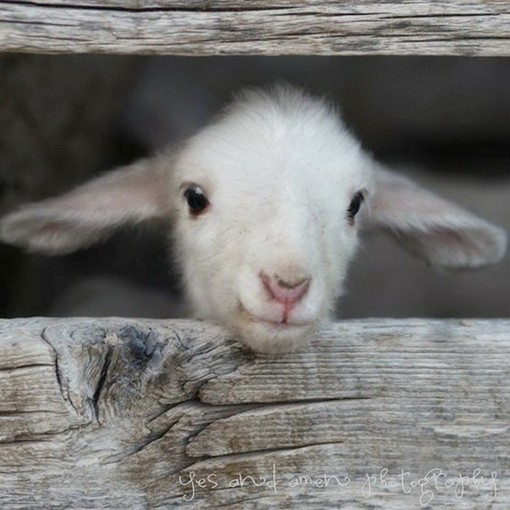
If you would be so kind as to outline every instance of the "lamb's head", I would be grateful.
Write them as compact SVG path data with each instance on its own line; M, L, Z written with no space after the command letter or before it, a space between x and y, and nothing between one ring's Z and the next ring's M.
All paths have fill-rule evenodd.
M106 175L63 196L25 207L3 219L0 235L6 241L54 254L69 252L99 240L121 225L153 219L167 220L173 231L185 287L198 317L217 320L235 332L248 345L259 351L285 351L303 344L331 312L342 288L348 265L356 250L359 225L370 221L397 233L403 245L432 263L444 267L476 267L497 261L504 254L506 238L501 230L376 165L346 129L332 107L288 87L279 87L266 91L249 91L240 96L224 113L177 150L167 152Z
M306 337L332 309L335 297L340 294L347 265L354 253L357 242L357 222L355 217L363 199L371 191L371 169L362 153L358 142L351 136L331 109L319 101L306 98L290 89L280 88L272 93L256 92L245 93L213 124L194 137L177 156L172 177L172 203L177 204L175 232L187 289L200 316L216 318L229 325L255 349L288 349Z

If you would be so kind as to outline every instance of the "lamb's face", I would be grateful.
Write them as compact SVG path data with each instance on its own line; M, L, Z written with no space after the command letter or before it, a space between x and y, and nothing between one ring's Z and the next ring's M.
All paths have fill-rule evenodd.
M215 319L229 326L249 345L259 351L287 351L302 344L329 314L342 287L348 263L356 249L358 216L354 218L356 210L371 188L369 166L357 143L346 131L335 114L320 102L282 91L277 95L253 94L232 107L218 122L202 131L188 143L177 159L172 177L173 202L178 210L175 231L185 282L197 316Z

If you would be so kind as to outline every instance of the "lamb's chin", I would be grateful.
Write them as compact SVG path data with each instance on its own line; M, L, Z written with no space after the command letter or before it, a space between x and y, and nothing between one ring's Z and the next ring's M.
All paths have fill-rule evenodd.
M297 351L306 347L315 335L318 329L316 324L299 325L285 324L275 324L263 322L251 321L239 321L233 328L241 341L255 352L269 354L287 353Z

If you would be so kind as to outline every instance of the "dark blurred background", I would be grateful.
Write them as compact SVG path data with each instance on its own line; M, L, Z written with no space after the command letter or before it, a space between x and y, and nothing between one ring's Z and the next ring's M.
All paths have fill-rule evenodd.
M124 164L193 133L240 88L286 80L340 103L346 122L376 157L462 205L510 230L510 58L380 57L214 57L210 58L4 55L0 59L0 214L6 213L22 203L59 193L116 165ZM179 292L178 275L168 262L167 241L162 231L122 231L104 244L68 256L55 258L26 254L15 248L0 244L0 317L44 315L171 317L187 314ZM349 277L347 294L338 307L342 317L394 316L451 317L510 317L510 257L499 265L479 272L452 274L434 272L406 253L386 237L377 234L366 238Z

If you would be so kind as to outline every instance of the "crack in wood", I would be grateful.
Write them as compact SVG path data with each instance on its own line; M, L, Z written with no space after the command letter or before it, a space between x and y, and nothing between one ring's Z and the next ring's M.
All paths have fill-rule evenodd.
M48 410L20 410L8 411L2 410L0 413L0 417L20 416L29 415L55 415L64 416L68 413L63 412Z
M382 19L411 19L409 20L425 18L424 19L430 18L432 19L443 18L447 20L459 17L464 18L468 18L491 17L504 16L510 14L510 11L505 11L489 12L485 13L481 12L476 12L468 13L458 11L460 12L450 12L446 13L442 12L427 14L419 14L391 15L386 15L382 16Z
M152 444L160 440L171 431L175 424L179 422L180 418L179 418L172 422L168 426L163 428L159 431L146 436L143 441L135 446L126 448L126 450L122 453L110 456L100 462L101 465L105 465L120 464L131 457L135 456Z
M50 437L46 439L36 439L32 436L29 437L19 436L9 440L0 440L0 448L3 448L15 445L39 445L42 443L48 443L52 441L52 438Z
M41 363L30 363L30 364L11 366L13 367L0 367L0 372L12 372L18 370L25 369L29 369L43 367L54 367L54 365L53 364Z
M264 6L264 7L235 6L220 8L222 7L213 7L209 5L202 7L186 7L182 5L178 7L167 6L143 7L124 7L120 5L113 5L109 6L105 5L71 4L66 4L62 3L56 4L48 4L43 2L39 2L26 0L12 0L8 3L12 5L16 5L32 7L38 7L46 9L50 9L90 11L104 11L134 13L150 13L154 12L159 13L177 13L181 12L186 13L219 13L266 12L300 9L288 5L279 7Z
M96 388L92 397L92 406L95 418L98 423L100 423L99 414L99 402L101 395L101 393L104 388L106 380L107 380L108 370L110 366L112 357L112 351L109 346L106 351L105 358L101 368L99 380L97 384Z
M62 379L61 373L59 365L59 357L57 349L52 344L47 337L47 329L45 326L40 333L40 337L45 344L49 347L54 359L54 371L56 379L57 384L59 388L60 393L64 402L68 403L73 409L78 416L80 414L78 410L75 406L69 394L69 388L68 384L64 384L64 382Z
M14 20L4 19L0 19L0 26L3 24L18 24L31 26L54 27L75 27L77 24L59 23L53 23L49 21L22 20L18 19Z
M323 441L304 445L275 448L261 449L245 452L233 452L226 454L214 455L205 455L193 460L192 464L179 470L181 472L187 471L206 461L212 460L216 461L227 460L233 463L249 460L253 461L255 457L264 456L268 456L283 453L293 453L302 452L309 449L325 446L344 444L346 441Z

